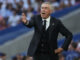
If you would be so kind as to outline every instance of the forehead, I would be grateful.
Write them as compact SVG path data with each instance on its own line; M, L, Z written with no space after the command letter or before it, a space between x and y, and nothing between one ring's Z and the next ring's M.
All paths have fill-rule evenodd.
M50 8L50 5L48 4L42 4L41 7L46 7Z

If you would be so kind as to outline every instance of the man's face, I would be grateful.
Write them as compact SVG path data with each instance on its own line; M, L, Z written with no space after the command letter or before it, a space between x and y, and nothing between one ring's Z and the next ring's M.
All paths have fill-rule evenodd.
M41 17L45 19L49 17L51 13L50 5L48 4L42 4L41 9Z

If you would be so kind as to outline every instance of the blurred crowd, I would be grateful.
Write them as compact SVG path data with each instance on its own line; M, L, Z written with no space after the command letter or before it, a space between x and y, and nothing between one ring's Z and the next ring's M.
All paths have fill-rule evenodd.
M63 52L59 54L59 60L80 60L80 41L74 42L73 40L69 46L68 51L63 51ZM11 57L11 60L26 60L26 58L27 54L25 53L26 54L20 53L18 54L14 55L16 56ZM0 60L6 60L7 59L7 55L4 53L0 53Z
M47 1L51 2L51 3L54 8L53 12L64 9L64 8L74 6L80 3L80 0L0 0L0 30L3 30L9 27L14 27L21 23L21 15L23 11L25 13L28 20L30 20L30 19L32 16L40 13L40 7L41 3ZM80 60L80 41L78 42L74 42L72 41L67 52L63 52L60 54L59 55L59 60ZM25 60L26 56L20 55L22 54L17 54L16 56L11 59L14 60ZM0 60L6 60L6 56L8 56L4 53L0 53Z
M72 41L70 45L69 46L68 51L63 51L63 52L59 54L59 60L80 60L80 41L76 42Z
M80 0L0 0L0 30L3 30L9 27L14 27L19 24L20 24L21 20L21 15L23 11L25 13L28 20L30 20L30 19L33 15L41 13L40 12L40 7L41 3L47 1L51 2L51 3L54 8L53 12L55 12L55 11L63 9L67 7L73 6L80 3Z
M70 45L69 46L68 51L63 51L63 52L59 54L59 60L80 60L80 41L76 42L72 41ZM22 54L18 54L13 58L11 59L14 60L26 60L26 54L24 57Z

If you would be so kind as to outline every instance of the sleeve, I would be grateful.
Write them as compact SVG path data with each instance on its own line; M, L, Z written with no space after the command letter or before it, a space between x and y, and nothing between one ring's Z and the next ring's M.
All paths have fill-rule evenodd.
M25 25L30 28L34 26L35 24L35 16L33 16L30 21L29 19L24 25Z
M67 50L70 43L71 43L72 37L72 33L63 25L61 21L59 21L59 24L60 32L64 37L65 35L65 40L62 46L63 49L66 50Z

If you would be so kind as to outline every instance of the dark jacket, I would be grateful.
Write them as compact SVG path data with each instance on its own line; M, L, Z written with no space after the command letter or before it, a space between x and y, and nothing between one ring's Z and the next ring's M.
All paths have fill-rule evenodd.
M72 39L72 33L66 29L62 23L61 22L61 21L53 17L51 17L50 21L50 25L48 29L49 29L49 38L48 42L50 46L52 54L56 48L57 50L57 42L58 34L61 33L64 37L65 35L66 39L63 45L62 46L63 49L66 50L67 50L70 43ZM33 16L29 22L29 24L25 26L30 27L34 27L34 34L29 47L28 50L28 54L26 55L33 56L34 55L37 48L38 44L40 40L41 34L42 30L41 32L42 28L42 19L40 15L35 15L37 16Z

